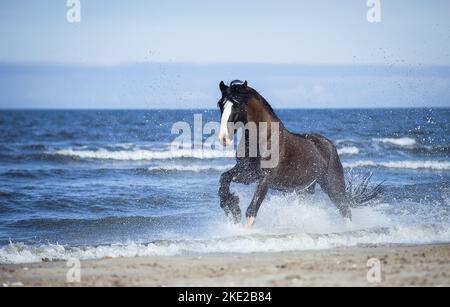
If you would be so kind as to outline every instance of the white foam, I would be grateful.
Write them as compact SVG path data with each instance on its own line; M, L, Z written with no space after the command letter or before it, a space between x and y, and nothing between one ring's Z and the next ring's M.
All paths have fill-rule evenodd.
M266 233L277 234L301 232L306 233L324 234L337 233L367 229L375 227L387 227L391 225L391 220L386 216L369 207L366 207L352 210L354 217L353 221L349 226L345 221L328 197L322 193L317 193L314 195L299 198L295 193L287 195L275 195L269 196L258 216L258 222L257 229L261 229Z
M219 165L214 166L204 165L165 165L149 167L148 170L151 171L166 171L187 172L197 172L216 171L223 172L229 170L235 166L231 164L226 165L219 166Z
M16 243L0 248L0 263L32 263L46 261L66 260L72 258L83 260L105 258L213 254L243 254L259 252L275 252L313 250L376 244L425 244L450 242L450 225L448 219L440 220L438 224L422 224L429 219L425 215L421 223L415 220L416 211L411 209L409 205L405 207L405 212L392 219L389 214L391 205L386 204L375 207L364 207L353 210L353 222L345 223L337 210L326 197L315 197L309 196L302 199L292 194L287 196L273 195L268 198L261 210L254 228L250 233L241 226L228 223L222 218L211 221L206 227L203 235L197 239L187 238L180 235L180 240L169 240L150 243L140 243L132 242L127 244L77 247L68 247L55 244L48 244L37 247ZM431 212L426 211L421 214L433 216ZM245 195L241 200L247 202Z
M47 260L53 261L74 258L82 260L90 259L145 256L168 256L183 255L273 252L315 250L362 245L381 244L426 244L450 242L450 225L448 219L437 220L434 213L426 211L420 213L426 215L419 221L415 218L418 213L407 205L403 214L397 214L393 217L389 215L392 205L386 204L372 208L366 207L353 210L353 222L345 223L335 208L326 197L307 197L301 200L293 194L285 196L270 196L260 211L254 229L250 232L245 231L242 225L229 224L222 218L209 222L201 238L195 239L186 239L160 241L145 244L133 242L127 244L78 247L67 247L56 244L48 244L40 247L30 246L19 243L13 243L0 249L0 263L32 263ZM246 194L240 200L247 201ZM428 223L430 217L433 223Z
M50 152L48 154L53 154L78 158L85 159L117 160L128 161L162 160L186 158L203 159L231 158L235 157L235 152L227 150L220 151L220 150L176 150L156 151L140 149L121 151L108 151L103 149L95 151L93 150L85 150L63 149Z
M412 138L404 137L400 138L374 138L373 141L381 143L390 144L392 144L398 146L413 146L416 144L416 140Z
M371 167L378 167L398 169L403 169L426 170L432 170L441 171L450 170L450 162L446 161L385 161L387 162L379 161L374 161L369 160L365 161L344 162L343 165L346 168Z
M90 259L145 256L169 256L191 254L276 252L326 249L340 247L348 247L367 244L426 244L450 242L450 219L448 198L444 204L420 204L384 204L373 207L353 209L353 220L350 224L345 223L338 211L328 198L318 191L317 195L300 198L294 194L285 195L271 194L265 201L260 211L253 232L247 233L241 225L228 224L223 217L223 212L219 211L217 220L205 219L206 225L197 225L202 230L201 237L196 236L194 240L183 227L175 240L158 241L151 243L132 242L124 244L77 247L71 247L54 244L35 246L13 243L0 248L0 263L33 263L45 261L66 260L72 258L83 260ZM422 168L444 170L450 170L450 162L424 161L402 161L388 162L359 161L350 163L344 163L345 167L375 166L380 167ZM210 169L225 170L233 164L213 166L198 164L184 166L176 165L165 165L156 167L182 171L203 171ZM243 206L250 203L254 187L234 186ZM218 207L217 203L212 204Z
M337 150L339 155L355 155L359 154L360 151L359 148L358 148L354 146L350 146L346 147L340 148Z
M123 245L114 245L79 247L66 247L59 245L48 245L40 247L34 247L21 244L11 244L0 249L0 263L5 264L30 263L36 263L44 261L59 261L74 258L81 260L126 257L161 256L171 256L191 254L242 253L298 251L307 250L316 250L374 244L425 244L449 242L450 238L450 232L448 228L423 226L402 226L390 228L376 228L369 230L350 231L341 233L318 234L298 233L279 235L263 235L256 231L255 233L228 238L205 240L163 241L148 244L134 243Z

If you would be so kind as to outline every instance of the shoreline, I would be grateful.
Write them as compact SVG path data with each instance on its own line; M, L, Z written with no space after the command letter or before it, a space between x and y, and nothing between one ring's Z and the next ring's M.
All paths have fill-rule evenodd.
M266 253L221 255L113 258L81 261L81 283L68 283L65 278L69 269L66 262L47 262L31 264L0 265L0 286L154 286L158 287L171 286L191 287L214 286L234 287L285 286L450 286L450 273L447 268L450 261L450 244L433 244L435 245L354 247L325 250ZM378 259L380 264L381 283L368 283L366 274L371 269L368 265L368 259Z

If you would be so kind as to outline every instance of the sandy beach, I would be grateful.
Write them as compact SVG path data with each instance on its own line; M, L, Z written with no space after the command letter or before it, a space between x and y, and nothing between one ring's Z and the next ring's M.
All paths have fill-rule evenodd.
M351 248L317 251L236 255L184 256L168 257L142 257L90 260L81 262L81 283L67 283L66 278L67 271L66 262L45 262L36 264L0 265L0 285L7 286L179 286L187 287L204 286L379 286L450 286L450 244L444 245L369 247ZM379 259L381 266L381 275L382 279L380 283L371 283L367 282L368 260L374 258Z

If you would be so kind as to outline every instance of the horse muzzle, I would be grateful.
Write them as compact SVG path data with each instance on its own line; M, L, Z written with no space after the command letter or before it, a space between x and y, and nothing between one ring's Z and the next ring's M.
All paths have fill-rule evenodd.
M226 133L221 132L219 135L219 140L221 144L222 145L226 147L229 146L231 146L233 142L233 138L230 138L230 133L228 132L224 132ZM232 133L231 136L232 134L234 138L234 136Z

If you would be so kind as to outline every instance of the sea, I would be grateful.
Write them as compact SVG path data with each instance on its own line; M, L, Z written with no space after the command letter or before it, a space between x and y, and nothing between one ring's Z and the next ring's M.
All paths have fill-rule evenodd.
M161 256L257 253L267 253L380 245L412 245L450 242L450 108L405 109L351 109L275 110L289 130L300 133L314 132L323 134L336 144L348 179L355 180L371 173L373 184L383 183L384 192L377 200L353 211L353 220L349 222L342 219L336 208L320 189L313 195L285 194L271 190L261 207L253 230L247 232L241 224L234 224L228 221L219 205L218 193L220 174L235 166L234 151L211 147L190 148L173 146L180 132L173 126L181 122L193 128L195 118L202 118L202 126L192 129L191 139L200 129L201 141L208 139L202 128L210 122L220 122L219 110L79 110L36 110L0 111L0 264L93 259L108 257ZM233 184L231 188L240 198L240 205L245 211L256 187Z

